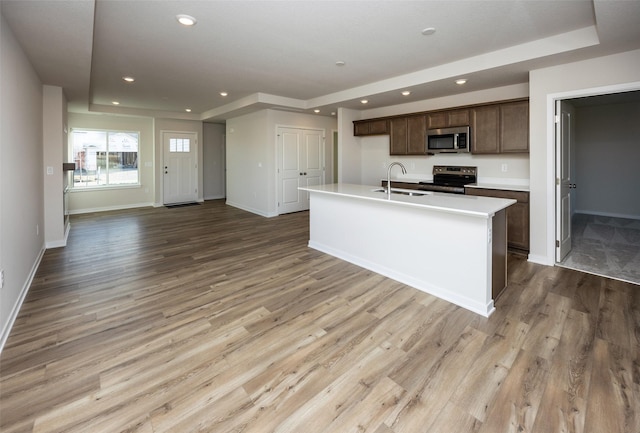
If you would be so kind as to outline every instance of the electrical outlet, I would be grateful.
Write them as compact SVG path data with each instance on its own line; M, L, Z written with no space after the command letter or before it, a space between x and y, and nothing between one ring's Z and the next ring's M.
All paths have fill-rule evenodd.
M0 289L3 288L4 284L4 270L0 270Z
M507 163L503 163L501 166L501 171L503 172L507 172L508 170L508 165Z

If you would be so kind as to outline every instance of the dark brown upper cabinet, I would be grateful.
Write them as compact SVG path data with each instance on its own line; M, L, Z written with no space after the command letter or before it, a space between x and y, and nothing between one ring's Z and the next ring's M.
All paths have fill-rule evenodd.
M354 136L382 135L386 135L389 134L389 121L386 119L373 119L371 120L366 120L354 121Z
M461 110L452 110L435 112L427 114L427 129L436 129L449 127L466 126L470 124L469 109L463 109Z
M424 155L426 152L426 115L419 115L415 116L410 116L390 119L390 155Z
M472 136L471 151L476 154L521 153L529 152L529 101L517 101L506 103L471 108L471 132Z

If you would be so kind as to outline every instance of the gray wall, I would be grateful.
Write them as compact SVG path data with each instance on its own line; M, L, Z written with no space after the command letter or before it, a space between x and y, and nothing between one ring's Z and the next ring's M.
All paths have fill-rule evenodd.
M223 124L203 123L203 177L204 199L207 200L224 198L226 194L225 179L225 132L226 126Z
M4 344L21 302L27 291L44 249L44 179L43 148L43 86L3 17L0 16L0 77L2 92L0 118L0 269L4 270L5 279L4 286L0 291L0 350Z
M640 219L640 102L576 107L575 154L576 212Z

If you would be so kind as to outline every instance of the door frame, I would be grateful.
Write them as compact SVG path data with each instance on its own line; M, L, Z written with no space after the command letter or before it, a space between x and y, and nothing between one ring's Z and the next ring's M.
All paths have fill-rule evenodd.
M556 204L556 179L559 174L559 169L556 163L556 157L557 147L555 130L555 117L556 101L583 97L596 96L629 91L635 91L640 90L640 82L629 82L620 84L610 85L591 88L586 88L550 94L547 94L547 122L549 126L547 128L547 167L553 168L548 171L546 187L547 219L547 251L546 264L553 265L557 265L556 256L556 239L558 239L558 228L556 225L556 215L557 211Z
M164 187L164 168L165 158L167 157L164 144L165 142L165 134L191 134L195 136L195 142L193 147L194 155L194 159L196 164L196 168L194 173L195 179L194 183L198 189L196 196L196 201L200 201L199 197L201 194L199 182L199 173L202 168L199 159L199 154L198 150L199 144L199 135L197 131L160 130L160 143L161 153L160 151L161 158L159 162L159 168L158 173L160 174L159 181L159 188L160 192L159 199L159 205L162 206L165 204Z
M274 168L275 166L274 175L275 195L274 199L275 215L281 215L278 204L281 199L281 190L279 182L280 181L279 164L279 146L278 133L281 128L286 128L321 132L323 140L322 145L323 166L322 173L322 177L323 183L326 183L326 162L327 157L326 134L326 129L322 128L307 127L295 125L276 124L274 134Z

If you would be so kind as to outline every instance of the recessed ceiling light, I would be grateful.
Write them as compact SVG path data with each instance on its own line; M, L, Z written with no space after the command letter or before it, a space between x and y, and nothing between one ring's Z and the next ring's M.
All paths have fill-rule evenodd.
M408 96L412 93L409 91L403 91L402 94L404 96Z
M456 84L461 85L465 84L468 81L465 79L459 79L455 81Z
M436 29L432 27L428 27L424 29L423 29L421 33L426 36L433 35L436 31Z
M367 104L369 101L365 99L364 99L360 101L362 104Z
M178 14L180 15L176 15L176 19L177 19L179 23L185 26L191 26L196 25L197 21L194 17L184 14Z
M117 101L112 101L112 104L114 105L118 105L121 103Z
M344 61L336 61L335 64L337 66L345 66L346 64L346 62Z
M220 92L220 95L224 97L228 95L228 93L223 91L224 92Z
M135 80L135 78L130 76L124 76L122 77L123 81L130 83L134 82Z
M193 111L189 108L186 108L185 110L186 112L190 112Z
M314 113L320 113L320 110L318 109L314 109Z
M336 112L331 112L331 115L334 116L336 115Z

